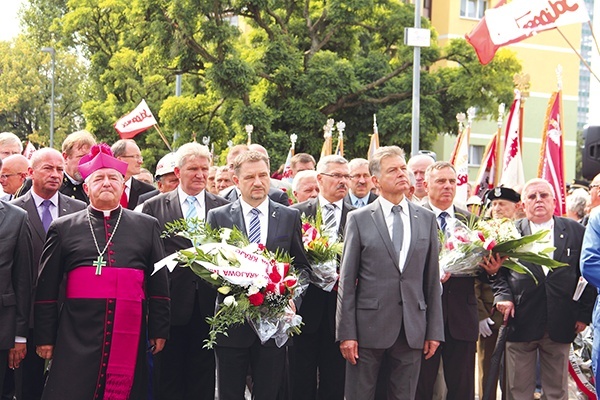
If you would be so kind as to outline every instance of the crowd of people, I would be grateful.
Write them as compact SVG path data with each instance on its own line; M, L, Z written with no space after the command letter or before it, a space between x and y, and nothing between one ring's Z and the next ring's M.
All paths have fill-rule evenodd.
M0 133L0 296L0 393L3 399L33 400L98 399L151 399L160 400L243 399L248 393L257 400L302 399L437 399L468 400L483 395L486 381L493 387L486 398L495 399L498 386L506 399L568 399L568 360L571 341L590 324L600 278L600 215L592 210L600 204L600 175L585 189L574 190L567 199L568 216L554 216L556 194L549 183L535 178L518 188L498 187L463 204L456 204L457 175L453 165L424 153L407 158L398 146L379 147L370 160L330 155L317 160L308 153L295 154L286 177L273 178L268 151L259 144L231 146L224 165L216 166L208 147L190 142L159 160L154 175L142 168L143 156L135 140L119 140L110 146L98 143L86 130L67 135L60 151L45 147L24 158L21 140L11 132ZM279 347L272 340L262 343L249 324L236 325L218 337L214 350L202 346L210 328L208 321L220 307L225 297L186 267L154 272L154 263L193 244L186 237L161 234L172 221L197 218L214 228L238 228L274 253L284 251L293 257L294 268L310 277L311 261L303 247L301 216L320 217L332 236L344 242L337 284L329 292L313 284L291 305L303 319L302 333ZM550 257L567 265L552 270L527 262L531 276L501 267L506 258L488 255L479 264L478 276L453 275L439 270L440 233L445 234L452 218L467 222L479 218L511 219L522 236L549 229L548 245L555 248ZM490 367L501 325L509 324L503 368ZM583 274L589 283L575 300L573 296Z

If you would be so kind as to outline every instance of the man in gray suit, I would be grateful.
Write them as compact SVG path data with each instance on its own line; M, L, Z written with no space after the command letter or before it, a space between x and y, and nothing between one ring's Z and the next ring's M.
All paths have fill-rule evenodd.
M379 147L370 162L369 168L374 184L380 191L380 197L372 203L347 215L337 310L337 336L342 354L347 361L346 368L345 399L373 399L379 370L383 359L388 357L390 370L388 389L388 399L414 399L422 353L428 358L432 356L444 337L439 276L437 226L433 213L407 201L404 195L409 186L404 152L398 146Z
M27 216L26 212L12 205L0 200L0 249L0 295L2 299L0 306L0 393L3 392L4 379L7 367L18 368L26 353L26 345L28 330L28 317L30 309L31 293L31 276L32 254L31 235L27 227ZM3 162L0 158L0 170Z
M64 158L60 152L51 148L44 148L35 152L30 160L31 166L28 171L32 181L32 188L24 195L12 201L11 203L25 210L28 215L28 225L32 236L33 258L31 273L32 284L34 288L39 272L39 262L49 225L54 219L86 208L86 203L67 196L59 192L63 182ZM22 391L22 395L17 397L24 400L31 400L40 399L44 384L44 360L36 355L34 341L30 340L27 344L27 354L20 369L17 373L22 375L21 387L16 389ZM29 337L33 338L33 309L31 309L29 327Z

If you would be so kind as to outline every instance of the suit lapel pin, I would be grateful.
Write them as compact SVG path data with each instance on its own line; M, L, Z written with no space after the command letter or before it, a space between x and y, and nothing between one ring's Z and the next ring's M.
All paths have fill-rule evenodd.
M562 234L561 233L560 238L564 238L564 235Z

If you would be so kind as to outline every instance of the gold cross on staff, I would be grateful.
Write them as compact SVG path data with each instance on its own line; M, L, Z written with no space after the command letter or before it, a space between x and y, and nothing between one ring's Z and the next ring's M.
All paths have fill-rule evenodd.
M95 274L97 275L101 275L101 271L102 267L106 266L107 264L104 260L102 255L99 255L96 261L95 261L91 264L96 267L96 271Z

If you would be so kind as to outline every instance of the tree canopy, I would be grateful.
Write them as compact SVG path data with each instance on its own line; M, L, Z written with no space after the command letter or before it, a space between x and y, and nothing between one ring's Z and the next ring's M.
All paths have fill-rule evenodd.
M400 0L212 0L31 0L23 13L28 40L35 46L55 46L61 55L77 54L84 59L88 70L71 93L61 91L61 108L64 96L77 94L81 102L78 112L83 116L87 128L101 140L113 142L117 137L112 125L122 115L132 110L142 98L146 100L169 139L177 132L179 144L195 138L210 137L218 154L226 150L228 141L245 142L244 125L254 125L252 139L270 150L275 165L283 161L289 145L289 134L298 134L297 150L318 155L323 141L323 126L328 118L345 121L345 150L348 157L365 157L372 131L372 115L376 113L381 144L395 144L410 150L413 48L404 45L404 27L413 26L414 8ZM512 101L512 75L521 68L511 51L500 51L488 66L481 66L472 50L463 39L454 40L444 48L437 46L435 29L423 18L421 26L432 29L432 46L421 50L421 111L420 115L421 147L428 148L440 132L456 131L455 115L471 106L479 108L478 115L494 114L500 102ZM148 131L137 138L150 164L167 150L155 131ZM47 104L47 91L40 86L30 97ZM175 76L182 74L182 96L175 97ZM44 125L38 124L37 131L43 131Z

